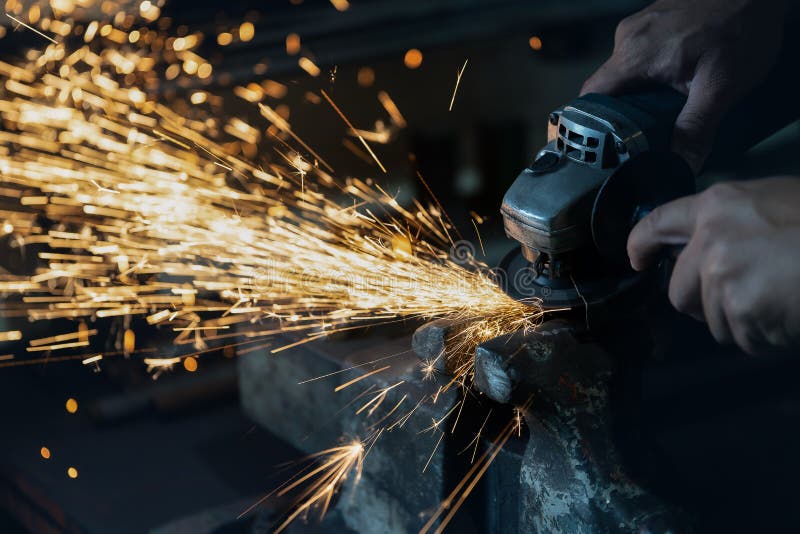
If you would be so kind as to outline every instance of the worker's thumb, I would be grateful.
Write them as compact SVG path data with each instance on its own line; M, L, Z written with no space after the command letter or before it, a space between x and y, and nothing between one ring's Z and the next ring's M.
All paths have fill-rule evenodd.
M696 175L700 172L712 148L718 126L727 107L720 89L720 85L707 70L699 70L691 83L686 103L676 120L673 135L672 149L686 160Z

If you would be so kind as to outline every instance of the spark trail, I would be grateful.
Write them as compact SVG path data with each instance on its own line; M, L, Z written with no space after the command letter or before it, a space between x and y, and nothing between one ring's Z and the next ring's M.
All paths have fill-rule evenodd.
M360 323L449 316L474 324L464 332L466 343L488 330L494 333L535 321L540 310L510 299L498 288L486 267L470 257L459 263L448 255L449 232L439 213L416 202L408 209L380 187L354 178L340 184L319 168L307 164L300 153L283 147L285 159L296 167L271 164L268 170L226 153L223 146L199 133L196 122L144 97L140 90L120 88L108 75L77 66L97 67L97 57L84 53L70 63L45 61L41 77L33 79L12 70L4 73L7 82L0 94L0 118L13 127L0 134L0 170L4 178L3 228L22 246L44 246L35 275L10 277L0 282L0 291L25 293L22 300L30 319L81 319L141 315L151 324L172 326L181 342L237 336L220 332L237 324L261 324L251 333L264 336L279 332L304 332L307 341ZM61 72L60 77L48 73L44 67Z
M21 21L21 7L9 16L47 39L42 49L29 51L23 64L0 63L0 176L0 233L21 265L36 260L31 274L20 267L0 276L4 316L26 315L32 321L71 319L76 330L34 340L18 331L2 333L10 339L25 339L31 358L0 356L0 366L74 360L97 366L107 357L145 353L144 364L157 375L189 356L207 352L209 343L247 344L279 334L292 333L297 341L271 349L277 352L339 331L407 319L450 318L463 325L449 340L457 371L450 385L468 386L471 375L470 353L478 343L500 334L535 325L542 313L536 302L515 302L499 289L488 267L475 259L452 256L454 228L440 206L398 202L397 197L368 180L335 178L332 168L303 141L281 114L260 102L259 90L279 91L276 82L237 88L269 124L255 124L219 113L219 98L204 90L191 94L192 106L178 100L166 103L155 97L160 81L152 74L157 64L178 82L210 76L213 67L193 50L203 39L198 33L176 39L157 31L133 26L130 17L115 25L94 20L86 25L77 47L65 39L74 29L68 13L47 20L54 37ZM302 486L297 507L279 529L314 507L324 511L351 472L357 480L368 448L379 438L382 427L367 439L318 453L321 467L282 488L282 493ZM90 346L99 331L86 325L103 319L128 321L137 315L153 326L173 330L175 345L191 345L195 352L169 357L137 349L135 332L126 328L119 351L99 353ZM385 168L339 108L324 92L320 93L357 136L381 170ZM398 128L406 123L387 93L380 92L380 100ZM158 6L144 1L137 8L145 23L158 20ZM360 409L371 415L386 397L383 390ZM387 423L387 430L402 425L417 408ZM400 408L401 400L384 418Z

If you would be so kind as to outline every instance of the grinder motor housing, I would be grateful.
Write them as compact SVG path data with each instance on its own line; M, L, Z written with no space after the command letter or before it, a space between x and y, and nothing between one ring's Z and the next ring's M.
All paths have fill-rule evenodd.
M595 94L584 95L549 115L548 143L536 156L534 162L519 175L504 197L501 209L506 234L520 243L520 247L507 256L502 265L508 276L508 292L517 299L539 297L546 309L603 303L630 289L643 279L629 267L626 248L628 234L637 221L658 205L695 192L694 176L684 160L670 151L673 125L685 102L685 96L673 90L655 90L619 97Z

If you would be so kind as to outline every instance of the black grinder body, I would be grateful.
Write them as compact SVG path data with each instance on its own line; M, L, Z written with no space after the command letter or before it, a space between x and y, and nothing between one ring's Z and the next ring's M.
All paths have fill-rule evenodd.
M548 309L600 304L632 290L645 278L631 269L627 261L626 244L628 234L635 223L656 206L694 192L695 182L689 166L669 149L674 122L685 101L685 96L672 90L654 90L620 97L594 94L584 95L550 114L548 128L548 143L537 155L532 165L521 173L505 195L501 210L507 235L520 243L520 248L508 255L501 266L506 274L507 292L517 299L536 298Z

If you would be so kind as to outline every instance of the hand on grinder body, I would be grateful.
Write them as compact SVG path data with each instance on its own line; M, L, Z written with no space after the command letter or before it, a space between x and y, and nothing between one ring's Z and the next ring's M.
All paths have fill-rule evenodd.
M639 86L656 83L666 85L687 95L687 101L675 124L672 149L687 160L695 173L699 172L710 150L718 124L725 113L742 97L764 80L777 59L782 41L787 0L658 0L643 10L621 21L617 28L612 56L584 84L581 94L591 93L618 94L633 91Z
M800 347L800 204L800 177L776 177L751 181L716 185L699 194L681 198L657 208L637 224L628 238L628 252L633 269L642 270L655 261L661 248L666 245L686 244L675 264L669 287L669 298L675 308L707 323L715 339L722 343L734 342L744 351L753 354Z

